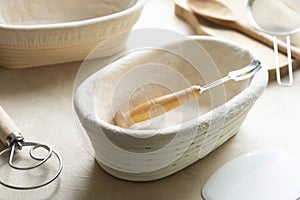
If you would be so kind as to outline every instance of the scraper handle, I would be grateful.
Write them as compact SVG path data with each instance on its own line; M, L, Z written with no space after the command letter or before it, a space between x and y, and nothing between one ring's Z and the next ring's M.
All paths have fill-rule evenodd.
M7 136L14 132L20 132L18 128L9 116L4 109L0 106L0 140L5 144L6 144L6 140Z
M114 120L117 125L123 128L128 128L135 123L142 122L163 114L181 105L189 102L199 98L200 96L200 90L199 86L192 86L192 87L170 94L153 99L139 105L127 111L119 111L115 113Z

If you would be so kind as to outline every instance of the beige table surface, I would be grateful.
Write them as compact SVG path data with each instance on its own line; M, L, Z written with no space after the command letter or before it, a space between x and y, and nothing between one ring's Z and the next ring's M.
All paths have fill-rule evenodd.
M61 154L64 162L64 167L61 175L57 181L43 188L29 191L21 191L13 190L0 186L0 199L96 199L119 200L152 199L197 200L201 199L200 191L206 181L217 169L228 161L243 153L262 148L275 147L284 150L300 159L300 128L299 124L300 100L300 71L295 71L295 83L291 88L279 87L275 82L270 83L262 96L255 105L238 134L208 156L176 174L161 180L147 183L138 183L123 181L106 174L83 147L77 135L72 113L72 90L74 81L80 62L22 70L9 70L0 68L0 104L5 108L28 139L55 145L55 149ZM185 34L193 34L193 30L174 15L173 0L151 0L147 4L140 20L134 28L148 27L165 28Z

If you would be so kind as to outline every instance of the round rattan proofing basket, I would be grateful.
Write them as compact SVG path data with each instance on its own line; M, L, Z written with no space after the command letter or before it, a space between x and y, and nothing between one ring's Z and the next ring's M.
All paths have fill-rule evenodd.
M0 5L1 12L0 19L0 66L13 69L33 67L75 61L83 60L94 47L103 41L112 36L119 33L129 31L138 19L142 10L145 0L128 0L120 1L114 0L110 1L106 0L101 1L97 0L87 0L73 1L69 0L61 1L55 0L49 1L45 0L39 1L23 1L13 0L9 1L1 0ZM104 57L111 55L124 48L126 37L123 37L108 44L97 54Z
M142 66L146 63L160 63L161 70L154 77L164 81L176 90L187 87L176 81L169 73L164 77L163 66L167 65L180 74L191 84L204 84L204 80L184 59L176 57L172 58L167 52L148 50L142 50L124 56L110 65L94 74L81 84L77 90L74 100L74 107L78 117L95 151L95 158L105 171L112 175L122 179L136 181L146 181L155 180L165 177L185 168L205 156L225 142L234 135L237 134L249 111L262 93L267 84L268 76L265 66L250 79L239 82L228 82L218 91L223 91L225 100L223 104L212 106L212 92L202 96L200 100L172 112L170 124L167 120L157 119L165 122L163 127L156 127L152 124L144 124L140 127L136 127L132 129L124 129L115 125L112 119L115 109L124 109L125 100L129 83L120 81L130 73L134 74L136 84L152 75L150 71L135 71L137 66ZM226 76L228 72L246 66L256 57L247 49L229 41L211 37L196 36L191 39L201 45L213 59L216 66L221 76ZM148 84L140 87L135 92L129 95L132 101L136 101L136 104L171 91L164 91L161 86ZM187 115L178 121L172 119L180 115ZM151 71L155 71L156 67L152 67ZM115 88L121 87L120 91Z

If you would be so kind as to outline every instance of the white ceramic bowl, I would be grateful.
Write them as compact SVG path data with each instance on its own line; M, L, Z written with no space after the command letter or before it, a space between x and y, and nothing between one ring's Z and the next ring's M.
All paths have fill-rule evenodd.
M90 140L95 151L95 157L97 161L106 171L114 176L127 180L140 181L155 180L175 173L205 156L238 132L248 112L262 93L267 84L268 74L264 66L253 78L239 82L231 81L222 86L214 92L210 91L203 95L199 100L183 106L170 112L166 116L165 123L160 127L150 124L141 124L145 130L135 129L125 129L115 126L112 118L115 111L127 108L128 99L133 106L151 98L176 90L186 88L186 85L203 84L205 77L201 77L201 73L205 74L205 70L210 71L212 67L200 53L196 52L196 59L203 62L204 71L199 74L191 64L181 57L173 56L165 51L157 50L142 50L128 54L121 58L108 67L101 70L94 74L81 84L76 93L74 103L78 117ZM214 60L218 71L224 76L230 71L238 69L249 64L255 57L252 53L243 47L228 41L211 37L196 36L191 38L201 45ZM157 63L162 64L149 68L142 68L149 63ZM183 45L174 45L185 51L190 51L191 49ZM223 104L214 103L213 98L223 98ZM146 84L149 77L156 82L164 84ZM185 79L183 82L177 79ZM162 118L155 122L161 122ZM175 72L174 77L171 70Z
M129 31L138 19L144 4L146 0L82 0L78 1L66 0L62 1L56 0L23 1L19 0L0 0L0 8L1 12L0 19L0 66L11 68L22 68L39 66L66 62L83 60L87 55L95 46L111 36L125 31ZM102 53L104 57L112 54L119 50L124 43L126 38L122 40L113 42L106 47Z

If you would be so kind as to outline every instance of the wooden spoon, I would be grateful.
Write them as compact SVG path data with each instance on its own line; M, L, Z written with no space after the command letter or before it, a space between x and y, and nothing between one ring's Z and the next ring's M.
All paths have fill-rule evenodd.
M214 23L228 27L234 29L251 37L263 43L268 46L273 47L273 39L270 35L260 32L248 27L238 20L233 11L220 1L214 0L187 0L190 7L195 13L204 18ZM293 57L300 60L300 49L299 49L291 45L291 52ZM278 40L278 50L283 53L286 53L287 45L283 42Z

